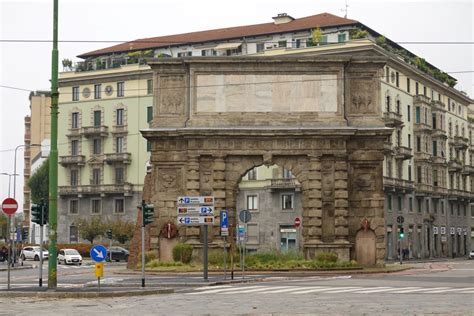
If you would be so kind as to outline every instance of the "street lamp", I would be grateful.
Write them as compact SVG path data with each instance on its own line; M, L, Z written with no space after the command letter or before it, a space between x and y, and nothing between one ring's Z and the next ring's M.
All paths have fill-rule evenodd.
M1 175L5 175L9 176L8 192L8 197L12 197L10 195L10 191L11 177L14 176L20 175L15 173L12 174L4 172L3 172L1 173L0 174Z
M16 165L17 159L17 150L22 147L40 147L43 145L39 144L32 144L28 145L22 144L20 145L19 145L15 148L14 161L14 171L13 176L14 174L13 189L13 197L15 200L16 196L16 175L19 175L16 173L16 169L17 163Z

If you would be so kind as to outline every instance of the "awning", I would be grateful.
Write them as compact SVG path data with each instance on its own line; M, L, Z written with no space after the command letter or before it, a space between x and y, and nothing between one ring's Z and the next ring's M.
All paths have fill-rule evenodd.
M215 48L215 50L221 50L236 49L242 45L242 42L233 42L231 43L224 43L218 44Z

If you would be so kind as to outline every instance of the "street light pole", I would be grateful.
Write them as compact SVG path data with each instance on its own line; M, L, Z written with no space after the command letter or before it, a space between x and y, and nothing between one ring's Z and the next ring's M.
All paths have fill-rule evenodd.
M8 192L8 197L11 197L11 192L10 188L11 182L11 178L12 176L16 176L20 174L13 173L15 174L5 173L7 172L3 172L1 173L0 174L1 175L5 175L9 176Z

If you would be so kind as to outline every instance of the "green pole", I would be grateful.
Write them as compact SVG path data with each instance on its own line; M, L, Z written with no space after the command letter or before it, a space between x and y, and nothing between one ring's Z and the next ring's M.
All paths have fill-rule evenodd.
M48 268L48 289L55 289L57 286L57 189L58 157L57 144L58 122L58 0L54 0L53 29L52 69L51 78L51 138L49 162L49 245Z

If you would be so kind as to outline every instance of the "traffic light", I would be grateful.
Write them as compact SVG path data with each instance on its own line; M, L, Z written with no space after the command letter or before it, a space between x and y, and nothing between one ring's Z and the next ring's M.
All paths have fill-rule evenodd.
M29 229L28 227L23 227L22 230L22 241L24 242L28 241Z
M48 224L49 220L49 211L48 204L43 202L42 203L43 208L42 211L42 216L43 222L42 220L42 225L44 225Z
M403 226L399 226L399 238L402 239L404 238L404 230Z
M112 239L113 235L112 234L112 230L110 229L105 233L107 233L107 237L108 239Z
M153 222L154 210L154 205L152 204L146 204L145 201L142 201L142 212L143 226L145 226Z
M32 204L31 207L31 221L34 223L41 225L42 219L42 209L41 205L37 204Z

